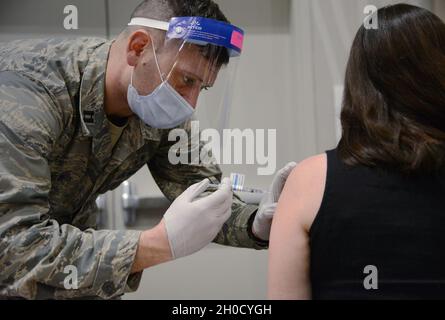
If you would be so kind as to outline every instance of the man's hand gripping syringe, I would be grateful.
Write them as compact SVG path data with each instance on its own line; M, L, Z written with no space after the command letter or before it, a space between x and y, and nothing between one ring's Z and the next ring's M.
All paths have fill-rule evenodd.
M279 198L288 177L292 171L298 164L294 162L291 162L278 172L274 178L272 183L268 191L260 190L261 189L248 188L244 186L245 180L245 176L240 174L231 174L231 178L232 190L235 192L243 192L257 194L263 194L252 228L253 233L257 238L265 241L269 241L270 232L273 218ZM220 188L220 185L210 184L208 188L215 189Z

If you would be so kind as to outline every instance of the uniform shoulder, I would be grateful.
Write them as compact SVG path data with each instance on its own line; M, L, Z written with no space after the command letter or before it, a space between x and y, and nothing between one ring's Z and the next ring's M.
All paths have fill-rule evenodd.
M55 37L56 38L36 39L18 40L1 44L0 49L0 71L13 71L27 74L31 76L45 80L59 74L72 75L76 75L79 69L86 65L93 50L107 42L105 39L95 38L76 38L72 39Z

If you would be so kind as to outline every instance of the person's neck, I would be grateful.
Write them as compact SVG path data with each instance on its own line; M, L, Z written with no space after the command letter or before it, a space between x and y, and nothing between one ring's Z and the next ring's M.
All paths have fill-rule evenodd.
M126 98L126 90L122 89L124 87L122 82L124 69L121 64L122 58L119 57L118 45L115 41L111 47L107 67L105 87L105 93L104 110L109 120L114 124L120 126L125 125L132 114Z

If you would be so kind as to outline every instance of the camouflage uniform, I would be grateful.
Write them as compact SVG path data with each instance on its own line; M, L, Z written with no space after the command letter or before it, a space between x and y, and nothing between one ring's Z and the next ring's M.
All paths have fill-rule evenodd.
M141 232L131 231L96 231L97 210L95 201L98 196L114 189L147 164L157 183L168 199L173 200L192 184L208 177L215 182L222 177L218 166L203 166L171 165L168 160L168 153L172 142L168 142L168 131L149 128L135 117L131 118L115 148L111 144L108 119L104 113L104 90L107 61L111 43L101 39L84 38L75 40L57 39L31 40L0 44L0 271L0 296L34 299L97 298L108 299L117 298L123 294L137 289L142 274L130 274ZM249 230L257 207L247 205L235 198L232 217L224 226L216 242L225 245L262 249L264 244L255 241ZM78 290L64 290L65 266L75 266L78 271Z

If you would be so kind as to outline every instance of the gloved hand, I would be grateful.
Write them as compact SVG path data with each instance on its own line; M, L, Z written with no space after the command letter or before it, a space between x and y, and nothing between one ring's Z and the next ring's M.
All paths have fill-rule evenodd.
M272 183L268 191L262 199L253 224L253 234L258 238L265 241L269 240L272 223L273 219L281 193L290 174L297 165L295 162L291 162L278 172L274 178Z
M210 183L208 179L205 180L192 186L177 198L165 214L164 219L168 238L173 258L176 259L188 256L201 250L213 241L221 230L223 225L231 217L231 211L233 195L230 179L227 178L223 180L219 190L207 197L196 200L197 197L207 190Z

